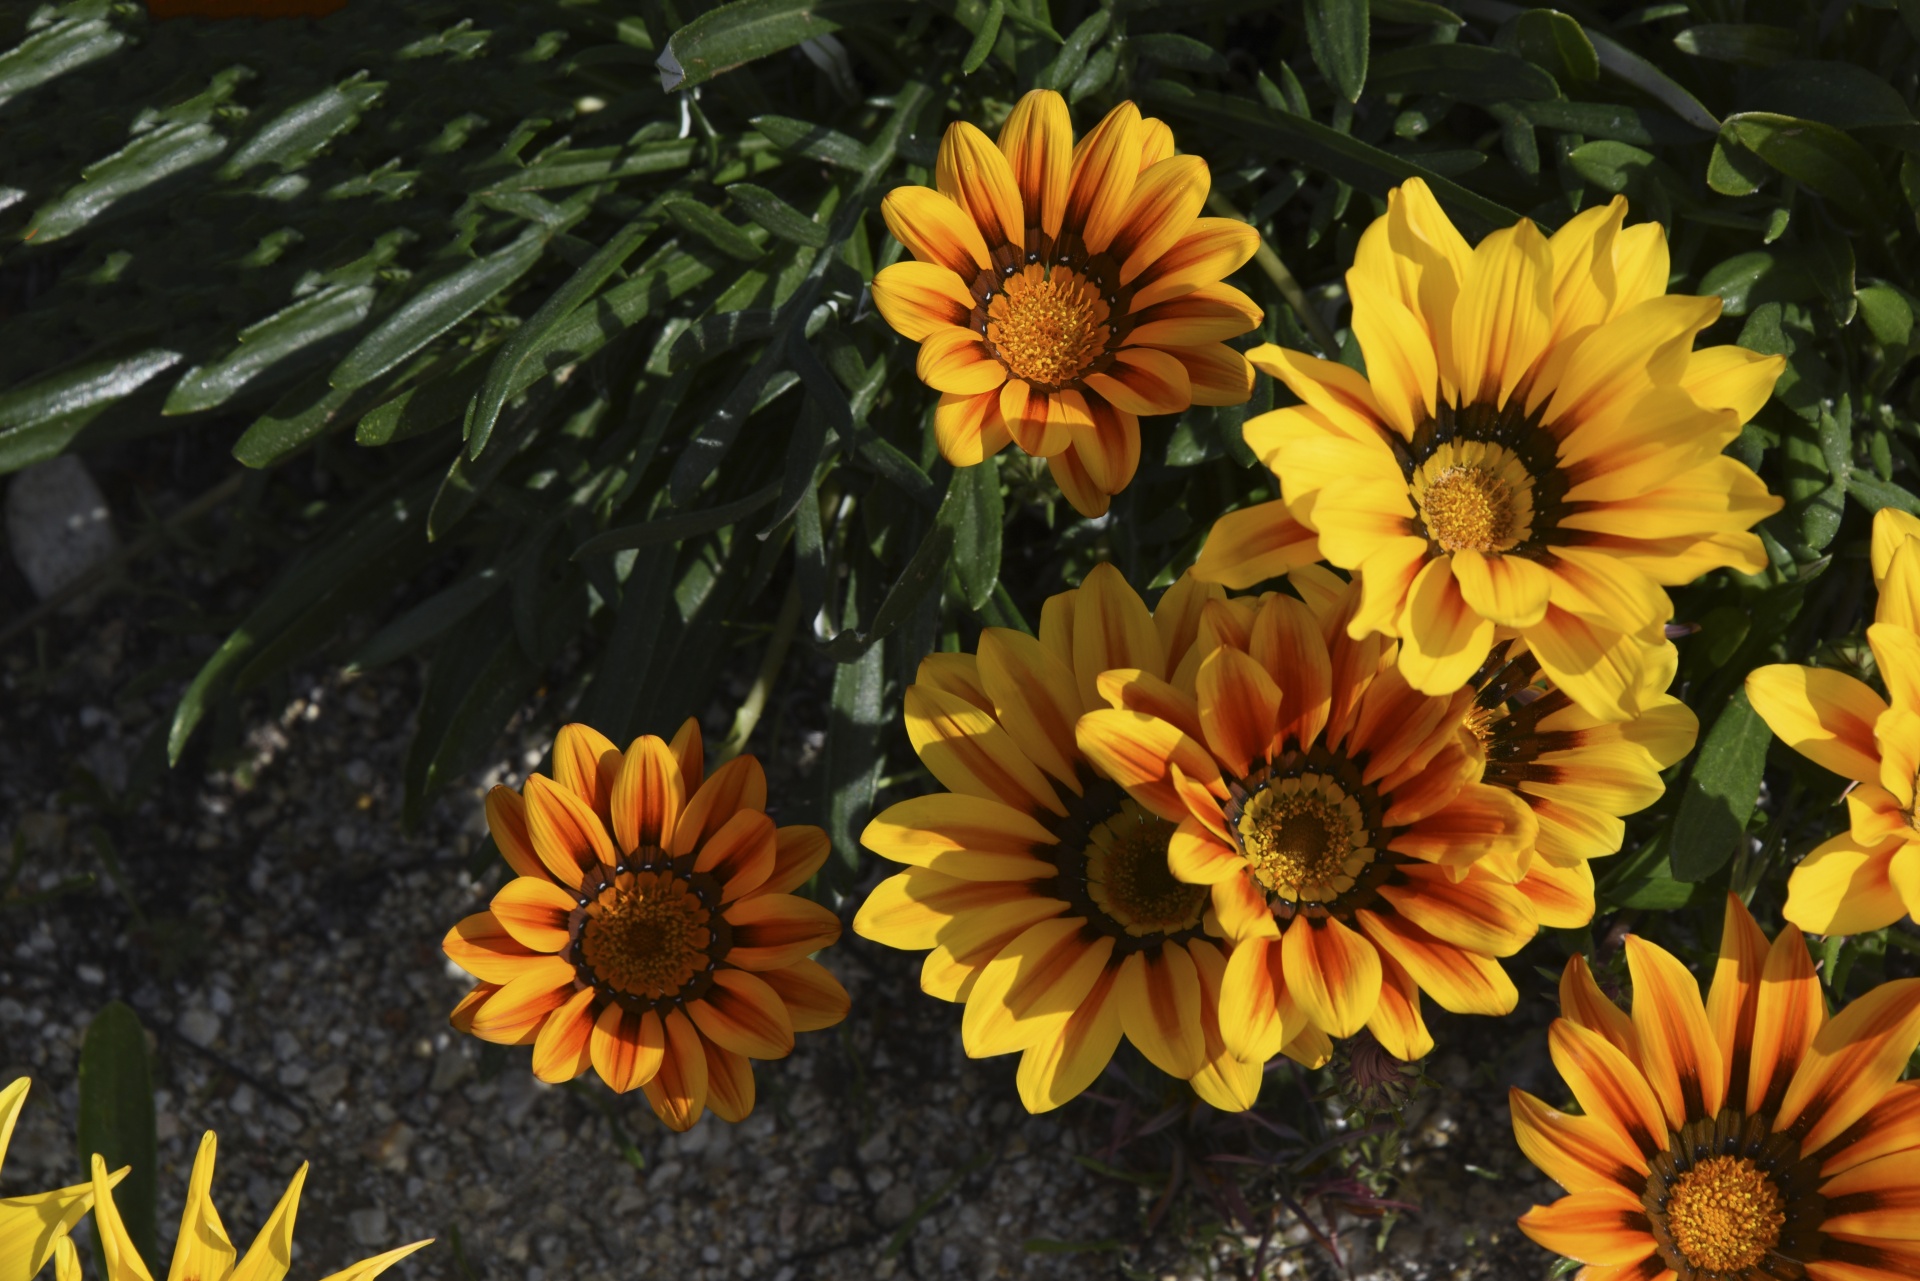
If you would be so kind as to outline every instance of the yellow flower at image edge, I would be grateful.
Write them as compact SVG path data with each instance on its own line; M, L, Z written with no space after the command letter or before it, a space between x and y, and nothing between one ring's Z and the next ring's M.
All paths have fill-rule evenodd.
M1920 591L1920 520L1898 511L1882 510L1874 521L1871 561L1879 599L1867 637L1889 698L1840 671L1786 664L1761 667L1750 674L1745 685L1753 707L1782 741L1810 760L1858 784L1846 790L1849 830L1814 849L1791 873L1783 915L1801 928L1819 933L1848 934L1879 930L1905 917L1920 919L1920 778Z
M96 1185L92 1181L48 1192L0 1199L0 1281L25 1281L38 1273L61 1245L70 1250L69 1233L95 1202ZM4 1165L7 1148L30 1087L30 1079L22 1076L0 1090L0 1166ZM126 1167L108 1177L108 1187L117 1183L129 1173Z
M1227 948L1204 932L1207 890L1173 879L1166 858L1174 824L1126 796L1076 745L1073 727L1085 709L1105 706L1098 685L1108 668L1138 669L1161 682L1187 667L1202 605L1224 594L1185 578L1167 590L1153 613L1111 565L1099 565L1078 588L1052 597L1043 606L1038 637L998 627L983 630L977 654L937 653L924 660L903 701L907 729L921 761L947 791L900 801L879 814L861 834L864 846L908 868L877 886L855 916L855 931L886 946L928 951L921 987L935 997L964 1003L962 1044L973 1057L1022 1052L1016 1081L1024 1106L1037 1113L1060 1106L1089 1086L1110 1061L1124 1034L1161 1071L1191 1081L1198 1095L1222 1110L1244 1110L1256 1101L1262 1068L1228 1054L1217 1010ZM1317 1066L1326 1051L1310 1037L1289 1050Z
M1920 1039L1920 978L1883 983L1831 1017L1801 932L1790 924L1770 945L1741 902L1730 897L1718 960L1706 1000L1686 966L1661 948L1629 935L1625 945L1634 994L1630 1016L1602 993L1582 957L1571 960L1561 982L1561 1014L1548 1031L1551 1055L1579 1110L1563 1113L1520 1089L1509 1094L1516 1137L1525 1155L1569 1194L1518 1221L1532 1240L1586 1266L1580 1281L1908 1281L1920 1273L1920 1082L1898 1079Z
M448 956L480 981L451 1015L455 1027L496 1043L533 1045L533 1072L545 1081L569 1081L592 1068L617 1092L643 1088L657 1115L676 1131L691 1128L707 1107L735 1122L751 1112L756 1092L748 1058L775 1059L790 1053L795 1032L828 1027L845 1017L849 997L835 978L808 955L838 939L840 922L827 908L791 894L827 859L826 834L814 826L776 827L766 814L766 779L757 759L741 755L706 777L698 725L689 720L671 744L648 734L624 751L584 724L564 726L554 743L554 778L533 774L521 794L498 786L486 798L489 829L516 876L495 894L488 909L460 921L442 942Z
M1417 1059L1433 1048L1420 1008L1421 991L1452 1012L1502 1015L1514 1009L1518 992L1496 959L1516 952L1538 932L1539 915L1524 885L1535 873L1536 818L1515 792L1481 782L1483 758L1466 720L1476 695L1470 686L1436 699L1413 690L1392 664L1391 646L1376 635L1353 640L1348 627L1359 593L1323 569L1294 575L1304 600L1276 593L1206 603L1191 675L1170 685L1143 671L1108 671L1098 681L1109 707L1081 717L1076 732L1082 752L1148 810L1177 825L1169 841L1169 866L1180 881L1209 887L1217 926L1234 945L1219 996L1219 1020L1228 1050L1242 1061L1261 1062L1297 1037L1339 1038L1369 1029L1396 1058Z
M292 1237L299 1198L308 1167L303 1163L243 1258L231 1242L211 1198L217 1136L211 1130L204 1134L193 1167L168 1281L282 1281L292 1266ZM153 1281L153 1275L129 1237L112 1199L111 1188L117 1179L108 1176L101 1155L92 1156L95 1224L108 1281ZM324 1281L370 1281L401 1259L431 1243L427 1238L363 1260L328 1276ZM81 1268L70 1239L61 1239L57 1265L58 1281L79 1281Z
M1559 687L1593 717L1623 721L1640 710L1673 608L1665 591L1722 566L1755 573L1769 563L1752 526L1782 505L1747 467L1720 452L1767 399L1784 361L1731 345L1692 350L1696 336L1720 316L1719 299L1665 295L1669 252L1659 224L1624 225L1625 200L1582 212L1548 238L1526 220L1469 247L1418 179L1390 192L1387 212L1363 234L1347 282L1367 373L1268 344L1248 354L1254 365L1283 382L1302 403L1249 421L1247 443L1279 480L1282 500L1231 513L1215 525L1194 572L1240 588L1321 557L1357 575L1365 596L1351 623L1355 636L1376 632L1400 639L1399 665L1415 689L1444 697L1470 677L1496 638L1518 634Z
M898 187L881 204L887 226L915 259L886 267L873 280L873 298L884 319L920 348L918 376L941 394L934 425L942 456L957 466L977 464L1012 442L1048 463L1065 496L1083 515L1099 515L1134 476L1140 453L1138 416L1176 413L1194 405L1242 404L1251 394L1252 370L1223 340L1255 329L1264 314L1246 295L1221 280L1252 257L1259 236L1238 220L1198 217L1210 188L1208 168L1198 157L1175 155L1171 130L1123 102L1075 147L1066 101L1053 91L1037 90L1020 99L995 142L965 121L949 126L939 150L934 188Z

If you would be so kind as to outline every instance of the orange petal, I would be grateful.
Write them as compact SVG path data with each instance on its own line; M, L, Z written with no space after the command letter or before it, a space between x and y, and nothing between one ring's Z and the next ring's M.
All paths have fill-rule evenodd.
M1201 663L1197 683L1201 725L1209 749L1231 775L1244 778L1251 774L1255 763L1266 761L1272 753L1281 706L1281 691L1264 667L1243 651L1225 647L1216 650Z
M1207 164L1199 156L1173 156L1140 171L1120 225L1105 251L1121 261L1120 284L1130 285L1148 265L1156 261L1182 238L1195 222L1211 186Z
M707 1104L718 1117L731 1123L738 1123L751 1114L756 1098L755 1081L750 1061L744 1056L703 1039L703 1047L706 1056L708 1085Z
M682 1011L674 1008L663 1017L666 1048L659 1071L643 1087L656 1115L671 1129L684 1133L698 1121L707 1104L709 1078L706 1052L700 1035Z
M1003 127L998 142L1010 165L1027 220L1050 237L1059 237L1066 205L1073 149L1071 120L1065 100L1053 90L1031 90L1018 101Z
M883 857L971 881L1049 879L1059 872L1052 859L1039 856L1058 839L1028 813L995 801L965 795L935 794L899 801L874 818L860 836L862 845Z
M1635 935L1627 935L1625 949L1634 989L1632 1008L1640 1066L1667 1114L1671 1130L1678 1131L1691 1119L1717 1115L1726 1095L1727 1068L1718 1043L1714 1040L1697 983L1683 964L1666 951Z
M1079 791L1076 766L1078 758L1073 727L1083 709L1071 667L1034 637L1006 628L983 629L978 647L981 680L994 705L998 721L1028 758L1072 790Z
M1483 660L1493 640L1493 624L1473 610L1461 592L1449 557L1443 556L1426 563L1413 580L1398 627L1402 642L1398 667L1413 687L1429 695L1448 696L1465 684Z
M497 891L489 905L491 914L505 932L531 952L551 954L562 952L569 943L569 917L580 905L577 898L544 876L516 877Z
M988 247L977 226L961 207L932 188L908 186L894 189L881 201L881 212L888 229L918 261L940 265L967 282L991 265Z
M606 1084L617 1093L626 1093L643 1085L657 1074L665 1055L665 1035L660 1016L651 1010L636 1014L625 1010L616 1001L602 1010L594 1025L590 1041L590 1053L594 1068Z
M1109 966L1096 980L1094 985L1056 1033L1049 1034L1023 1051L1015 1082L1023 1105L1034 1114L1050 1111L1077 1096L1096 1080L1116 1051L1122 1030L1119 1002L1115 995L1119 971Z
M789 893L805 884L824 864L831 850L830 840L822 829L810 825L787 825L776 829L776 851L773 869L756 893Z
M801 959L785 967L764 972L759 975L779 996L786 1005L792 1027L797 1032L818 1030L838 1024L845 1018L850 1007L850 998L844 986L822 965L810 959Z
M1578 1025L1598 1033L1631 1059L1638 1054L1636 1036L1631 1018L1600 989L1584 956L1574 955L1565 967L1559 986L1559 998L1562 1015Z
M713 874L722 884L722 903L729 903L760 888L774 869L777 845L774 823L764 813L756 810L741 810L719 828L700 849L694 864L694 871Z
M1762 973L1767 957L1767 941L1743 903L1730 893L1724 911L1721 945L1706 1003L1707 1019L1728 1066L1728 1105L1750 1111L1757 1110L1757 1096L1749 1104L1748 1085L1754 1026Z
M535 852L527 826L525 800L519 793L504 785L496 785L488 791L485 801L485 815L490 834L505 860L517 876L545 875L545 866Z
M1530 221L1490 233L1473 251L1452 316L1453 352L1461 402L1470 404L1484 400L1501 406L1547 346L1552 330L1552 260L1544 237Z
M994 719L967 701L917 683L907 689L902 702L910 740L921 761L949 791L1001 802L1021 811L1047 810L1059 815L1066 812L1046 776L1021 753L1011 736Z
M1225 1049L1238 1060L1263 1063L1274 1056L1297 1028L1287 1028L1281 1008L1285 989L1281 971L1282 949L1279 938L1251 938L1233 945L1220 981L1219 1027Z
M1823 1026L1789 1084L1775 1122L1775 1130L1788 1129L1801 1139L1803 1150L1817 1150L1851 1126L1889 1091L1920 1041L1920 979L1903 979L1881 984L1846 1007Z
M1282 502L1274 501L1227 513L1213 523L1192 572L1199 579L1240 591L1320 559L1316 533L1293 517Z
M786 1006L774 989L756 975L741 970L725 968L714 971L713 984L702 998L687 1003L688 1014L704 1037L736 1053L756 1058L774 1059L786 1056L793 1049L794 1029Z
M1503 1015L1512 1011L1519 1000L1517 990L1496 960L1442 942L1399 915L1362 909L1355 916L1366 936L1410 974L1421 989L1449 1012Z
M990 961L968 996L962 1023L963 1046L970 1057L986 1057L1024 1049L1057 1032L1091 990L1113 951L1114 939L1105 935L1089 938L1084 918L1074 917L1040 921L1012 940Z
M1332 1037L1350 1037L1366 1026L1380 1000L1382 971L1379 953L1369 940L1330 916L1317 921L1298 916L1284 934L1282 946L1287 990L1315 1025Z
M1448 868L1408 865L1397 870L1396 878L1381 886L1379 892L1399 913L1445 943L1490 956L1512 956L1538 933L1537 917L1525 895L1516 888L1483 879L1454 880Z
M598 863L611 868L618 859L606 827L585 801L541 774L533 774L525 784L529 838L543 866L566 888L578 888L585 870Z
M1022 209L1022 198L1007 158L987 135L968 122L960 121L947 127L936 157L935 180L937 188L972 218L989 248L1003 245L1024 248L1025 216Z
M1200 1021L1201 990L1193 959L1184 948L1168 941L1158 948L1133 952L1120 965L1114 997L1118 1004L1122 1028L1127 1036L1156 1067L1170 1075L1186 1079L1198 1072L1205 1062L1205 1041Z
M520 943L491 912L484 911L464 917L444 937L442 947L448 958L477 979L502 985L517 977L528 959L541 954Z
M667 848L686 801L686 785L680 765L670 747L656 736L648 735L635 739L622 760L612 788L610 806L613 830L620 850L630 853L643 847Z
M1065 231L1079 230L1090 254L1104 251L1122 224L1139 173L1144 137L1139 110L1129 101L1116 106L1074 149L1063 226Z
M528 963L517 977L494 993L472 1013L472 1032L480 1039L513 1045L540 1027L550 1012L562 1005L573 993L575 970L573 965L558 957L539 957Z
M1082 717L1076 726L1076 741L1085 756L1144 806L1170 821L1179 822L1188 812L1186 801L1174 786L1171 771L1176 766L1210 790L1225 794L1218 768L1208 750L1169 723L1141 713L1116 710L1095 710Z
M674 828L668 851L677 857L697 850L741 810L765 812L768 787L764 770L755 757L743 754L724 764L702 783L689 800Z
M1920 1148L1920 1080L1899 1082L1873 1107L1817 1155L1821 1158L1820 1174L1827 1176L1890 1153Z
M943 458L956 466L973 466L993 457L1009 443L1010 435L999 410L1000 392L996 389L975 395L942 394L934 412L934 429L936 442Z
M1421 1010L1419 989L1412 977L1387 954L1380 953L1383 976L1380 1001L1368 1023L1368 1028L1388 1053L1405 1061L1417 1061L1432 1052L1434 1041L1424 1022Z
M586 724L572 723L562 727L556 737L553 750L554 779L561 786L581 797L603 822L609 819L614 780L621 768L621 755L611 740Z
M1660 1103L1639 1066L1599 1034L1563 1018L1555 1020L1549 1031L1549 1047L1554 1063L1586 1115L1611 1128L1636 1145L1642 1154L1649 1157L1667 1148L1669 1131Z
M1827 1018L1824 996L1808 950L1798 928L1790 924L1785 927L1767 952L1758 990L1746 1087L1747 1111L1777 1112L1788 1086Z
M1646 1157L1623 1135L1597 1118L1562 1113L1515 1086L1509 1094L1516 1143L1532 1163L1570 1193L1619 1187L1631 1190L1644 1187L1648 1172Z
M822 905L790 895L764 894L743 899L729 907L725 915L733 930L733 945L725 957L732 964L746 970L765 971L788 966L837 940L841 929L839 918Z
M1844 777L1871 783L1880 779L1879 756L1873 725L1888 708L1884 699L1857 679L1835 670L1782 664L1760 667L1749 674L1745 685L1753 708L1784 743L1812 761Z
M981 335L968 328L946 327L932 332L920 345L916 366L917 377L928 386L944 394L977 395L999 389L1007 380L1007 368L992 352Z
M1184 294L1197 287L1220 281L1251 259L1260 244L1259 233L1247 223L1227 218L1199 218L1174 246L1144 270L1134 283L1133 309L1138 312Z
M875 275L871 288L874 305L888 324L909 341L919 343L938 330L951 327L968 328L975 301L962 279L944 266L935 263L904 261L887 266Z
M540 1080L555 1084L573 1080L591 1068L590 1040L594 1022L590 1006L596 994L592 988L584 988L572 995L546 1018L534 1043L531 1065L533 1073Z
M1275 593L1263 599L1249 639L1249 653L1278 683L1280 694L1278 728L1273 738L1276 750L1288 743L1303 750L1314 744L1327 723L1331 705L1332 670L1328 649L1318 620L1303 602Z
M1170 353L1151 347L1127 347L1113 353L1113 361L1103 373L1088 374L1083 380L1087 386L1120 410L1137 415L1171 414L1183 411L1193 403L1191 380L1185 366Z
M1197 741L1204 736L1196 696L1138 668L1119 668L1103 672L1097 679L1098 694L1110 707L1147 714L1172 724Z
M1104 562L1090 570L1072 596L1072 639L1069 648L1082 704L1089 709L1101 706L1097 684L1100 673L1117 668L1138 668L1155 675L1166 675L1164 650L1154 621L1144 602L1115 566Z
M680 766L684 789L697 789L705 780L703 739L697 719L689 716L683 723L667 747Z
M1549 1250L1585 1263L1618 1264L1633 1263L1652 1254L1655 1247L1649 1219L1636 1196L1621 1187L1606 1186L1571 1194L1547 1206L1536 1206L1520 1218L1517 1225L1531 1239Z

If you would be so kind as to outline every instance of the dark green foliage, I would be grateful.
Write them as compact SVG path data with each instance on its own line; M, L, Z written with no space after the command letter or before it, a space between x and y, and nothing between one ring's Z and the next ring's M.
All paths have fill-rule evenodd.
M133 1010L119 1000L105 1004L89 1024L80 1056L79 1079L78 1154L82 1182L90 1179L93 1155L103 1156L109 1174L127 1166L128 1174L114 1190L113 1198L128 1235L144 1260L156 1260L157 1139L152 1077L145 1031ZM99 1260L101 1272L106 1272L104 1255Z
M251 468L303 459L345 482L287 531L297 550L187 691L170 742L176 758L208 708L332 642L351 613L373 619L355 663L431 660L407 782L413 802L485 756L514 710L562 669L568 708L618 738L697 712L792 584L812 653L833 660L818 814L850 861L893 734L899 687L926 648L1036 616L1042 600L1106 558L1151 592L1189 563L1214 515L1272 493L1241 439L1241 423L1285 396L1263 381L1251 405L1148 424L1140 476L1101 522L1076 519L1036 463L1016 453L958 472L939 459L912 349L874 315L866 283L898 254L877 213L888 188L929 180L941 130L957 118L994 130L1021 91L1045 85L1067 94L1082 130L1123 97L1138 100L1212 167L1216 213L1244 213L1275 251L1236 278L1268 310L1262 340L1352 358L1342 277L1358 237L1394 184L1422 176L1472 238L1526 215L1548 228L1617 193L1670 230L1675 290L1720 295L1726 316L1706 337L1788 357L1778 394L1732 446L1788 503L1762 530L1773 567L1753 580L1721 573L1676 592L1683 658L1677 689L1702 716L1704 749L1600 875L1612 906L1710 905L1721 870L1748 888L1837 823L1827 782L1793 773L1796 803L1748 805L1766 744L1736 691L1759 662L1858 655L1869 512L1916 502L1920 161L1920 26L1911 3L1523 7L1489 0L1320 0L1296 7L1218 0L663 3L658 0L361 1L323 22L148 24L135 4L74 0L10 18L0 32L1 196L0 469L181 423L218 423Z

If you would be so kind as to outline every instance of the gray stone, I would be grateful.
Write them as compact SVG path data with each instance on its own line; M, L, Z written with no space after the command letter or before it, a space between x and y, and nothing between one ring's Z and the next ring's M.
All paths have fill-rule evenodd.
M346 1218L349 1237L359 1246L372 1247L385 1244L388 1234L388 1218L385 1209L374 1207L351 1211Z
M193 1006L184 1011L176 1021L176 1029L182 1037L202 1048L210 1047L218 1037L221 1029L221 1018L203 1006Z
M39 598L44 599L73 582L114 552L118 545L106 500L82 462L74 456L61 456L17 472L9 486L6 505L7 530L13 558Z

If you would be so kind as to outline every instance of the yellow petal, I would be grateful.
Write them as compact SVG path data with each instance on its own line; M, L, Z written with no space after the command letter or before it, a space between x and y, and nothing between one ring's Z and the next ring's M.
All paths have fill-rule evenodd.
M1745 686L1753 708L1783 742L1807 758L1840 775L1863 782L1879 781L1879 759L1872 727L1887 709L1886 701L1860 681L1834 670L1779 664L1758 668L1749 674Z
M226 1232L211 1198L211 1190L217 1142L215 1133L210 1130L203 1135L191 1173L186 1201L167 1281L212 1281L228 1276L237 1257L237 1252Z
M1545 238L1529 220L1488 235L1474 251L1453 314L1452 342L1461 398L1467 404L1486 402L1502 406L1545 349L1552 332L1552 262Z
M1036 89L1022 96L1003 126L998 142L1010 165L1027 220L1050 237L1059 237L1066 203L1073 148L1071 120L1065 99L1052 90Z
M969 122L958 121L947 128L936 157L936 188L969 215L989 248L1007 245L1024 249L1025 216L1022 209L1022 197L1005 154L982 132Z

